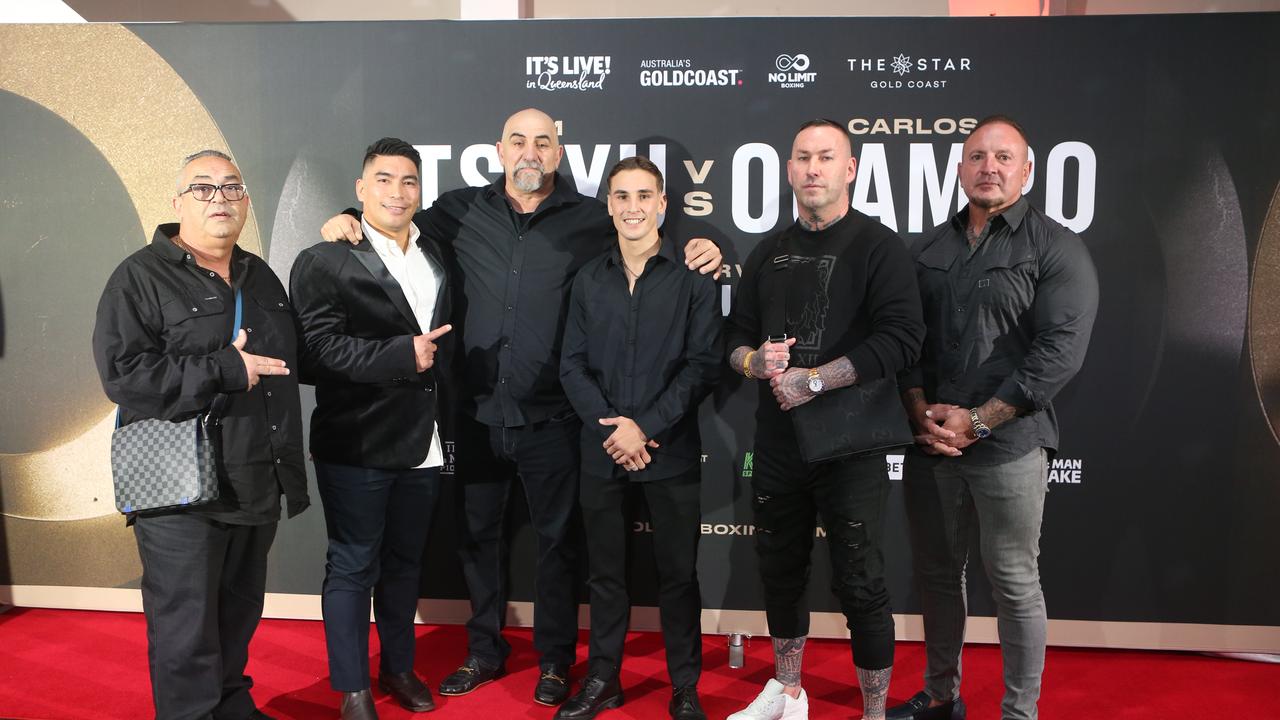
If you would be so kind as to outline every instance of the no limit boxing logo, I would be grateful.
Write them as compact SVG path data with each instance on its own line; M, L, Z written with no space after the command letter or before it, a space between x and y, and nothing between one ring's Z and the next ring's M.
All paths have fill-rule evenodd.
M791 89L801 89L816 81L817 73L809 70L810 66L810 58L802 52L794 55L784 53L777 56L774 62L775 72L768 73L767 78L768 82L780 88Z

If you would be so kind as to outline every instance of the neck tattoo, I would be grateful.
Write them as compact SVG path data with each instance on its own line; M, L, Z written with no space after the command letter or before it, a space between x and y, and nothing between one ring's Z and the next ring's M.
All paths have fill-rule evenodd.
M830 220L824 220L815 212L808 217L800 217L799 222L803 229L814 232L823 230L829 227L840 218L834 218Z

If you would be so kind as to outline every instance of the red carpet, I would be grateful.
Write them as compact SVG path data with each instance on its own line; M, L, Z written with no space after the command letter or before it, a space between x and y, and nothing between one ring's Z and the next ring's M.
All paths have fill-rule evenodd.
M144 620L140 614L14 608L0 616L0 717L43 720L130 719L151 717ZM1050 649L1040 709L1044 719L1280 718L1280 704L1274 698L1280 667L1183 653ZM323 632L319 621L264 620L253 642L249 672L256 680L254 695L260 707L271 716L304 720L336 717L336 695L328 689ZM462 698L439 698L436 712L416 717L378 694L379 715L385 720L410 717L550 720L554 711L529 701L538 672L528 630L520 629L508 633L514 649L507 677ZM773 658L767 637L749 644L745 669L730 670L723 637L706 637L704 674L699 690L710 719L719 720L748 702L771 675ZM860 703L846 642L810 641L805 654L805 678L812 718L849 720L860 717ZM660 638L655 632L631 634L622 676L627 702L621 709L602 713L600 719L663 719L669 697ZM997 720L1001 686L998 649L975 645L964 652L964 692L972 720ZM463 628L452 626L419 626L418 673L433 685L460 661L464 640ZM919 688L924 657L921 643L899 643L891 694L892 699L903 699ZM573 669L575 680L583 673L583 663ZM585 636L578 656L585 657Z

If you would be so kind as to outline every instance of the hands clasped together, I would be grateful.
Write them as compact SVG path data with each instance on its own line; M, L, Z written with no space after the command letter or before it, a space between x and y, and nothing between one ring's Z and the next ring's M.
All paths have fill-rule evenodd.
M919 404L909 412L913 427L915 440L925 454L942 455L953 457L963 455L962 450L972 444L977 440L972 431L973 425L970 410L953 404Z

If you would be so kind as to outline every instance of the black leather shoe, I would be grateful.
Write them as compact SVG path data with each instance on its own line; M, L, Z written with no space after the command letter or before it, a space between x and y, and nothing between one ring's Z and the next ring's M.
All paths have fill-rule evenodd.
M885 716L887 720L965 720L966 714L966 707L961 697L934 707L929 707L931 699L926 692L922 691L917 693L904 703L887 709Z
M360 691L343 693L341 705L341 720L377 720L378 716L375 708L372 693L368 688Z
M583 681L579 692L563 704L554 716L556 720L590 720L603 710L620 707L624 701L619 681L616 676L608 681L594 675L588 675Z
M380 674L378 680L379 688L390 695L404 708L413 712L426 712L434 709L435 705L430 690L416 675L413 671L402 673L394 673Z
M707 717L700 704L696 687L690 685L689 687L677 688L673 690L673 696L669 706L669 713L674 720L707 720Z
M457 696L468 694L479 687L505 675L505 669L503 665L493 666L488 665L473 656L468 656L457 670L443 679L438 690L442 695Z
M568 668L561 665L553 665L542 669L539 679L534 690L534 701L540 704L550 706L557 706L565 702L569 694Z

